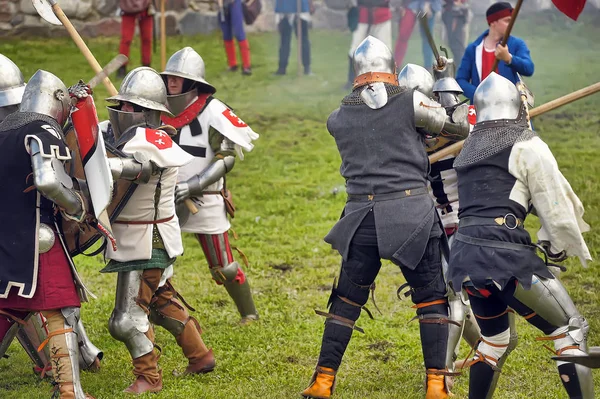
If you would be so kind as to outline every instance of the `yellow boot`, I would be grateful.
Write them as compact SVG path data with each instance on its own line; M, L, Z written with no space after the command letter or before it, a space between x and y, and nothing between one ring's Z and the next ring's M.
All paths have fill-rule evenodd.
M336 371L331 368L317 366L310 383L309 387L304 390L301 394L304 398L321 399L329 399L334 392L336 376Z
M426 375L427 373L426 392L426 399L448 399L450 396L446 384L445 380L445 376L442 372L444 370L428 369Z

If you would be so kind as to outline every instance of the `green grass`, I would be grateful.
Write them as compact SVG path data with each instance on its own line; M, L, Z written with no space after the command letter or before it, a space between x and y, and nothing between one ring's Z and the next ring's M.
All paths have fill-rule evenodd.
M271 33L250 35L254 72L251 78L225 72L225 57L219 35L169 38L168 55L188 44L201 53L207 65L207 79L218 88L217 96L233 107L261 136L254 151L232 171L230 182L238 210L232 227L240 236L232 242L247 254L251 264L247 271L261 317L260 321L246 327L237 326L238 314L223 288L212 283L201 249L191 235L184 236L186 254L177 261L174 285L198 311L194 313L205 330L203 338L216 353L218 368L208 376L174 377L171 371L184 369L186 361L171 335L158 328L156 341L164 350L160 361L164 375L164 388L159 398L296 398L308 382L317 359L324 320L314 314L313 308L325 309L331 283L338 272L340 257L321 240L339 216L345 200L342 190L335 196L333 190L344 185L339 173L339 154L324 124L329 113L338 106L347 72L348 33L311 31L314 76L296 78L295 51L286 77L271 77L277 66L278 35ZM398 301L394 290L405 281L397 268L387 262L377 282L376 300L383 313L372 320L365 316L357 322L367 334L355 334L340 369L336 398L423 398L423 368L416 323L407 324L414 314L408 301ZM536 64L535 76L526 80L540 104L597 81L600 53L599 30L590 17L575 24L549 14L541 14L517 23L516 34L527 40ZM586 206L586 218L593 230L586 237L594 258L598 258L600 214L598 199L600 167L597 157L600 141L599 94L536 118L534 125L553 150L562 169ZM112 339L106 325L113 306L116 276L99 274L103 259L78 257L75 262L99 299L83 306L82 313L88 333L106 355L101 372L81 374L85 389L99 399L126 398L121 392L132 380L130 357L123 344ZM541 334L519 319L520 343L505 365L495 398L566 398L550 355L534 338ZM0 42L0 52L14 60L28 78L40 67L56 73L69 85L92 76L91 70L72 42L66 39L10 40ZM600 345L600 298L597 261L586 270L570 259L562 279L582 313L591 324L590 345ZM9 350L10 359L0 361L0 398L33 398L50 396L50 385L33 376L30 361L16 343ZM117 38L102 38L87 42L101 64L108 62L118 50ZM419 34L412 38L406 61L421 63ZM455 384L456 399L467 398L468 376L464 374ZM106 118L104 88L99 86L94 93L101 119ZM137 38L132 47L132 64L137 65L139 54ZM156 56L152 65L159 69L159 60ZM479 29L473 28L471 36L479 35ZM536 222L529 222L533 233Z

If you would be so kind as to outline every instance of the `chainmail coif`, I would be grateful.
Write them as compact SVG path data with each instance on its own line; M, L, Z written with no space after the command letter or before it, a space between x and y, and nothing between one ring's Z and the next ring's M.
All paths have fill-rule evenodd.
M475 127L466 140L463 148L453 163L453 168L458 168L470 165L492 156L512 146L518 142L526 141L538 135L535 132L529 129L526 124L520 123L514 124L514 121L498 121L499 126L487 123Z

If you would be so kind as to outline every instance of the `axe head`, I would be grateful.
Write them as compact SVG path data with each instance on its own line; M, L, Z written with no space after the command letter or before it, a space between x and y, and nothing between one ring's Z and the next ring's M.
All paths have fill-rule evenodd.
M52 5L57 3L53 0L31 0L34 7L40 16L46 21L51 24L56 25L62 25L61 21L57 17L52 9Z

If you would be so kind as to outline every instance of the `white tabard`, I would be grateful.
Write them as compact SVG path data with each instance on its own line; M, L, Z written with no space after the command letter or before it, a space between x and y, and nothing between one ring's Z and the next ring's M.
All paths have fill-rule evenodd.
M141 151L160 168L165 168L162 172L152 176L147 184L139 184L117 219L119 221L150 221L168 218L174 215L172 219L163 223L158 223L157 227L169 257L175 257L184 253L178 219L175 214L174 197L174 191L177 179L178 168L190 162L193 158L178 146L164 131L138 127L135 136L125 144L122 150L129 155ZM122 262L136 260L150 259L152 254L152 236L153 224L125 224L115 223L112 225L114 235L117 241L117 251L113 251L110 245L106 249L106 258ZM156 189L159 181L161 185L161 193L156 216L154 198Z
M204 156L195 156L191 162L179 169L178 181L182 182L200 173L211 164L215 154L209 143L209 132L211 127L233 142L238 156L243 160L243 154L242 150L251 151L253 147L252 141L260 137L248 125L233 113L230 109L217 99L212 99L205 108L197 117L202 133L193 137L189 124L180 129L179 142L182 146L188 146L206 149ZM190 214L189 218L180 230L187 232L202 234L222 234L231 227L227 217L223 198L219 195L209 194L193 200L197 206L199 212L194 215ZM207 187L205 191L220 191L223 186L223 179L220 180Z

